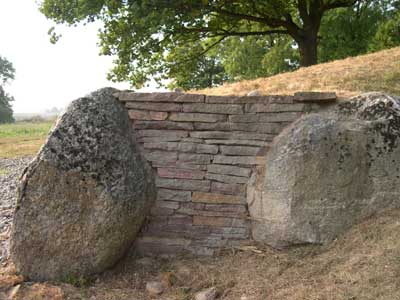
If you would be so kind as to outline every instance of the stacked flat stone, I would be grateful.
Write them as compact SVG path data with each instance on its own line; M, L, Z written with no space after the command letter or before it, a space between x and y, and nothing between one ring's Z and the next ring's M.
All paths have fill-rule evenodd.
M126 91L115 94L125 104L134 128L134 134L145 156L156 174L156 182L158 197L147 225L143 228L142 237L137 240L136 247L139 252L150 254L172 254L186 252L197 254L212 255L218 248L235 246L250 239L250 224L248 216L247 185L256 174L262 174L269 145L277 134L311 108L312 101L297 102L311 97L295 96L250 96L244 97L222 96L208 96L196 94L168 93L137 93Z

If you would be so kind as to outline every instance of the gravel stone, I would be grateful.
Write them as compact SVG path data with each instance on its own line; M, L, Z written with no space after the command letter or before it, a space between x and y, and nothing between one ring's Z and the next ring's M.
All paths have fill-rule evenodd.
M16 191L18 178L22 174L24 169L34 157L25 157L23 158L0 158L0 265L5 265L9 257L9 240L10 230L16 198Z

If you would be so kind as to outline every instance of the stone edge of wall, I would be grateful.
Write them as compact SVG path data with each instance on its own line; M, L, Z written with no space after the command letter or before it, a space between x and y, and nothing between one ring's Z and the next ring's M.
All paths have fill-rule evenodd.
M298 102L323 104L335 102L337 100L337 96L335 92L297 92L293 95L272 95L250 96L237 96L231 95L221 96L198 94L191 94L172 92L139 93L132 91L123 91L113 94L122 102L160 102L183 103L202 103L217 104L221 103L226 104L243 104L266 103L271 103L290 104Z

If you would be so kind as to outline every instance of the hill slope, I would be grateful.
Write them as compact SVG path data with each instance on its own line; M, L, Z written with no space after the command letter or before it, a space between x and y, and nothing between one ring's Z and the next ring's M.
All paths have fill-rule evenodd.
M387 93L400 95L400 47L390 49L378 52L317 65L311 67L303 68L293 72L279 74L275 76L237 82L210 89L199 90L195 92L216 95L244 95L253 90L259 90L263 94L292 94L299 91L336 91L339 97L347 97L370 91L382 91Z

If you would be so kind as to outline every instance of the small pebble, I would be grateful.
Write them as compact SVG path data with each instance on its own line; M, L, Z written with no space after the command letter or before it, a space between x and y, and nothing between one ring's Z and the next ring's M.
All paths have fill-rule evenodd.
M195 295L195 300L213 300L217 298L218 292L216 288L215 287L211 287L211 288L204 290L200 292Z
M164 289L164 288L161 282L155 281L151 281L146 283L146 289L149 294L154 295L159 295L163 293Z
M260 96L262 95L260 91L258 90L254 90L250 91L248 94L247 92L247 96Z

